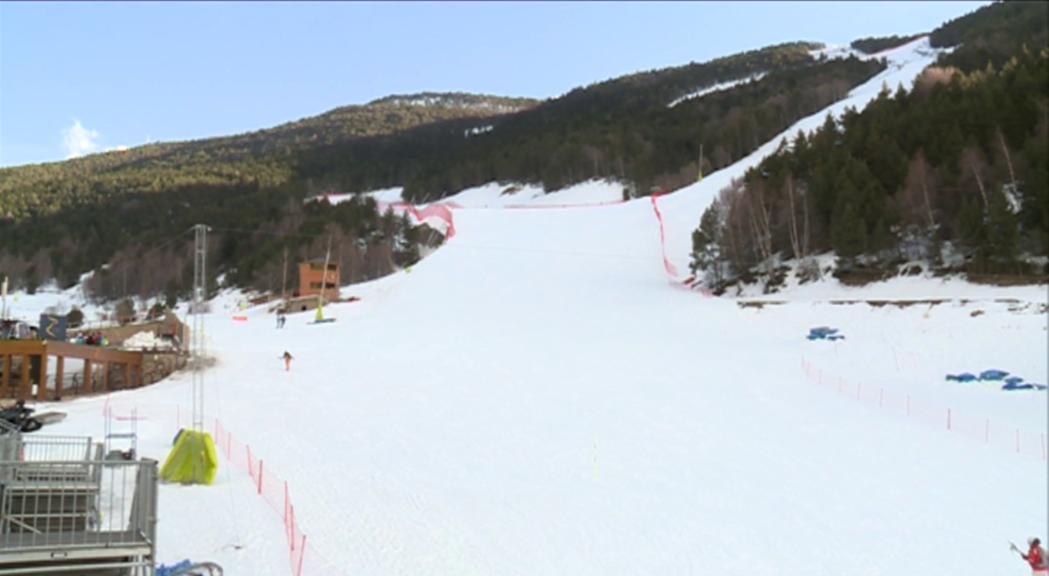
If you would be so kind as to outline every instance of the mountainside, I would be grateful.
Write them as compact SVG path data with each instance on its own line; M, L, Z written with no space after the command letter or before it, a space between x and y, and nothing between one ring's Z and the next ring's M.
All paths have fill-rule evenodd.
M293 258L309 257L326 230L322 225L303 230L302 198L319 192L358 191L403 184L407 199L441 198L471 186L506 180L540 184L550 190L604 175L632 184L635 194L646 194L654 187L672 189L696 180L702 150L703 171L715 170L745 155L796 119L833 102L884 67L877 60L819 58L816 44L794 42L706 62L636 74L591 85L546 102L455 94L426 94L390 97L267 130L226 138L148 146L57 163L0 170L0 211L10 217L0 225L0 264L18 286L34 287L55 277L63 287L77 281L80 275L108 263L110 269L150 269L155 272L119 286L139 295L171 290L184 275L185 257L162 267L151 250L162 244L181 255L185 240L169 245L172 238L199 221L230 232L218 232L213 265L240 285L269 286L275 259L288 248ZM380 228L373 205L370 217L356 211L356 220L340 229L348 238L381 237L371 232ZM277 246L259 230L283 234ZM126 264L144 259L148 252L150 266Z
M810 42L780 45L707 62L635 74L580 88L521 113L498 117L474 133L441 126L422 127L387 140L382 148L362 142L349 142L303 158L301 174L324 180L337 189L356 190L404 185L406 198L416 201L435 200L490 181L511 181L538 184L551 191L593 178L612 178L633 184L635 195L646 195L655 187L670 191L697 179L702 147L704 171L715 170L737 160L796 119L829 104L881 69L880 63L852 58L820 61L813 52L821 46ZM694 98L687 97L703 89L734 82L733 86ZM346 162L364 157L368 162Z
M212 265L239 286L272 287L275 265L286 249L293 258L311 257L334 231L364 250L392 240L373 202L338 216L320 204L304 211L302 199L320 193L361 191L400 186L407 201L431 201L492 182L514 182L555 190L596 178L617 180L633 197L676 190L741 159L797 121L843 99L850 90L886 69L881 53L909 37L858 39L852 51L799 41L698 63L639 73L588 85L547 101L453 94L393 96L269 129L231 137L149 146L68 161L0 170L0 269L12 276L15 286L33 287L54 278L64 287L101 266L154 270L120 289L142 295L177 291L186 265L184 240L172 240L192 225L204 221L217 229ZM920 151L933 166L940 199L941 239L950 239L958 217L958 178L968 187L966 171L950 170L962 149L979 149L997 179L1002 165L994 155L1017 157L1010 180L1031 182L1014 190L1038 199L1041 165L1035 158L1044 139L1045 90L1037 63L1045 38L1045 3L1008 3L989 6L937 28L928 41L934 48L961 45L941 56L943 74L926 74L917 95L896 94L897 107L878 105L883 122L873 121L847 135L849 180L866 192L848 211L837 199L838 180L817 180L804 171L818 164L840 162L841 138L831 133L813 140L827 142L789 174L821 197L805 252L851 245L854 254L891 247L902 238L898 195L910 160ZM774 212L734 248L736 270L742 270L789 246L792 232L782 185L785 171L776 169L768 199ZM957 100L986 78L1000 77L991 96L962 110ZM1024 207L1025 247L1038 238L1038 202ZM161 244L178 264L159 265L154 254ZM832 231L853 230L857 217L865 223L862 239ZM736 218L750 231L749 212L741 209ZM1002 132L1005 146L987 138ZM962 113L980 126L957 122ZM858 116L850 113L843 123L852 124Z
M317 148L355 139L381 136L440 121L470 118L488 118L527 109L537 103L531 99L452 93L425 93L415 95L391 96L362 105L340 107L320 115L288 123L272 128L233 136L181 142L152 144L60 162L0 169L0 215L14 220L54 213L67 207L102 202L112 197L127 194L168 192L186 187L255 184L266 187L284 184L296 178L295 157Z
M831 249L838 255L838 271L862 281L896 273L898 266L919 262L945 273L1044 275L1049 270L1043 261L1049 250L1049 50L1046 46L1046 3L995 4L944 25L930 36L930 44L959 40L962 44L923 72L912 92L884 90L870 105L835 122L830 119L812 135L800 134L755 168L708 209L694 237L693 270L704 270L708 281L716 285L747 278L759 265L765 273L783 259L802 261ZM820 276L818 268L807 265L809 281ZM766 281L775 286L780 274L772 273Z

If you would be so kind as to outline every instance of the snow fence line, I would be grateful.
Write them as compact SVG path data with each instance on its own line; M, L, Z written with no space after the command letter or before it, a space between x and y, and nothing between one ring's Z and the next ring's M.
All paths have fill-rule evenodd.
M264 462L248 445L241 442L229 430L224 427L219 419L214 418L212 431L217 451L226 460L227 464L247 474L254 484L255 492L283 522L291 576L321 576L325 575L342 576L346 574L312 547L298 520L288 481ZM107 397L102 409L103 419L109 418L118 421L144 420L165 421L169 425L173 425L176 432L183 427L181 405L176 405L174 419L169 414L152 414L148 416L139 408L125 414L115 412Z
M1047 460L1047 438L1044 432L1031 432L1019 427L993 422L990 418L960 412L947 405L936 405L916 400L911 395L887 391L882 387L853 381L815 366L802 354L799 366L809 382L851 398L868 407L891 412L922 424L958 435L972 441L1027 457L1037 458L1043 461Z
M669 280L674 287L681 288L691 291L697 291L707 298L715 296L707 287L703 286L698 278L693 276L683 279L679 277L677 268L671 261L668 254L666 243L666 226L662 213L659 208L658 199L664 194L660 193L656 193L649 196L653 211L658 223L661 248L664 270Z
M379 202L378 205L381 212L388 209L395 210L400 210L408 213L419 223L423 223L426 219L436 218L444 222L446 226L446 239L452 239L456 233L452 208L457 206L453 204L431 204L424 207L421 210L411 203L401 202L391 203Z
M254 453L249 445L239 442L217 417L214 421L214 438L218 452L226 459L227 463L242 471L246 471L254 483L256 493L282 521L287 542L291 574L297 576L343 575L345 574L313 548L308 546L308 539L297 519L288 481L278 473L265 465L264 460Z

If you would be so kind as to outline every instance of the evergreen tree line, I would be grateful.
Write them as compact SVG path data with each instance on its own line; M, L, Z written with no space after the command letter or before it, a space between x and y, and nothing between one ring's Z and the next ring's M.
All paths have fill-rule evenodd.
M324 200L305 202L302 187L288 185L274 188L245 187L194 188L163 195L133 195L37 218L29 225L0 228L0 275L10 276L12 288L32 291L53 280L63 289L77 284L84 272L93 271L83 284L88 296L102 302L132 297L159 298L171 302L190 293L193 277L193 225L206 222L210 227L207 260L212 291L218 288L217 278L224 275L224 284L278 293L298 287L298 262L331 255L332 261L341 265L343 281L352 283L377 278L418 261L421 249L442 241L437 233L424 226L414 226L406 216L397 216L392 211L381 212L373 199L361 196L333 206Z
M0 221L17 221L102 202L119 195L160 194L194 187L216 189L255 186L270 188L304 180L295 169L296 158L307 151L345 141L361 139L380 142L383 136L446 120L484 118L525 109L536 104L535 100L453 93L445 94L424 93L415 95L383 98L365 105L341 107L320 115L264 130L233 136L172 143L155 143L124 150L97 154L65 161L0 169Z
M943 268L963 269L973 273L1021 273L1046 272L1025 264L1024 256L1045 256L1049 250L1049 48L1022 48L998 69L989 61L975 70L935 66L924 71L911 92L885 90L860 113L849 109L838 123L829 117L820 129L810 135L800 133L723 193L703 215L693 237L693 271L703 271L714 284L748 273L760 264L770 266L779 257L800 259L833 249L844 271L862 266L885 268L910 260L925 259Z
M695 181L700 171L712 172L741 158L797 120L843 97L849 90L884 69L884 62L847 59L816 61L810 54L811 44L792 44L709 63L631 76L579 89L526 111L490 119L491 131L464 137L466 125L461 121L431 125L383 138L381 143L354 141L302 155L297 163L299 173L331 188L355 190L403 184L406 198L415 201L432 201L492 181L531 183L552 191L593 178L615 179L631 185L636 195L647 195L653 188L672 190ZM676 99L706 86L759 74L766 74L759 80L669 106Z
M850 43L850 47L854 49L869 55L874 54L897 47L917 39L921 35L909 35L903 36L893 35L885 37L868 37L855 40Z

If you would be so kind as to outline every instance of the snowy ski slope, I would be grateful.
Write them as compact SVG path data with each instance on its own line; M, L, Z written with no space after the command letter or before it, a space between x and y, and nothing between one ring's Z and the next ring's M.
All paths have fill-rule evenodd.
M456 237L409 271L342 291L362 300L328 307L334 323L311 326L312 315L292 315L282 331L263 308L237 309L238 295L223 296L208 319L208 341L219 363L207 373L209 411L290 483L300 523L311 540L304 575L597 575L676 574L842 576L1022 573L1005 542L1045 532L1047 466L1028 440L1046 429L1046 393L1005 393L990 385L965 386L943 382L944 373L1000 368L1046 383L1045 289L949 288L969 300L897 308L796 301L756 309L682 290L667 281L652 204L645 200L591 208L455 210ZM235 576L289 574L281 522L260 502L247 478L227 466L215 488L164 487L160 522L162 560L216 558ZM71 415L55 433L100 432L102 402L150 415L142 430L144 452L162 458L170 439L169 414L190 401L190 378L180 375L150 388L65 404ZM1021 455L894 409L876 408L813 382L803 365L934 408L951 407L959 421L994 421L994 441L1018 427L1030 432ZM670 255L682 270L687 263L687 236L718 189L776 148L778 138L739 163L659 202L668 223ZM924 39L889 53L891 67L830 110L862 105L886 83L907 82L934 57ZM807 342L803 335L816 324L840 327L848 338L838 343ZM943 291L936 282L897 287L900 297L931 298ZM827 115L823 111L787 130L812 129ZM287 374L277 357L286 349L297 358Z

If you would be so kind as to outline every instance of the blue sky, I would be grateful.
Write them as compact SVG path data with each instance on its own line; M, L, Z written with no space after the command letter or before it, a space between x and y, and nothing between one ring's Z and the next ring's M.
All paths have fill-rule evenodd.
M0 3L0 166L59 160L74 155L155 141L185 140L259 129L390 94L426 91L458 91L553 98L577 86L632 72L699 61L785 41L808 40L845 44L858 37L921 32L982 5L975 2L763 3L394 3L56 3Z

